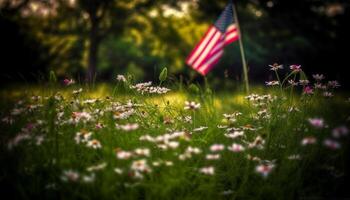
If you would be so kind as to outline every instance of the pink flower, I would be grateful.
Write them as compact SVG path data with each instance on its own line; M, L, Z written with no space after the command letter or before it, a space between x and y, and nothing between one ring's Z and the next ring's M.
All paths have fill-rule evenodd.
M228 147L229 150L233 152L241 152L245 150L245 149L242 145L234 143L232 145Z
M72 79L64 79L63 81L64 85L68 86L69 85L73 84L76 82Z
M207 175L214 175L215 173L215 168L212 166L207 166L209 167L204 167L199 169L200 172Z
M309 86L306 86L303 91L303 93L309 95L309 94L313 94L313 88Z
M225 149L225 146L221 144L213 144L210 148L211 151L214 152L221 151Z
M101 123L97 123L95 126L96 129L101 129L105 126Z
M308 120L311 125L316 128L322 128L326 125L324 125L324 120L321 118L309 118Z
M300 72L301 70L301 65L291 65L290 68L293 72Z
M306 137L302 140L301 144L304 146L311 144L315 144L317 141L315 137L309 136L311 137Z
M255 169L257 173L261 174L263 177L267 177L272 170L275 166L273 163L269 163L267 164L263 164L256 166L256 169Z

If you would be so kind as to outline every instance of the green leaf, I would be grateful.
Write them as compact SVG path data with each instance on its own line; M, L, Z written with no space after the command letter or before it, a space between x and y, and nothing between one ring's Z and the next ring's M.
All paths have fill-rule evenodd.
M49 81L50 83L54 83L57 82L57 79L54 71L51 70L49 74Z
M159 80L162 82L164 82L166 80L167 76L167 68L166 67L164 68L163 69L159 76Z

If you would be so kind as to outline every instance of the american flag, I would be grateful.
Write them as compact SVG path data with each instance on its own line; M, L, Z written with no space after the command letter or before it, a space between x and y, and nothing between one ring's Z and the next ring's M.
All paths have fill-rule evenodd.
M224 51L224 47L233 42L239 39L238 31L233 19L233 6L231 0L215 23L208 30L205 35L197 45L192 51L186 60L186 64L187 64L200 73L204 76L212 69L214 65L218 63Z

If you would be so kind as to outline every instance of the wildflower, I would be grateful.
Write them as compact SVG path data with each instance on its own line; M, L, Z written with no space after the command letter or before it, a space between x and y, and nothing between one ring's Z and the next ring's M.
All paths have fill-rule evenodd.
M129 124L121 125L116 124L116 128L126 131L131 131L135 130L139 128L139 125L136 123L131 123L133 124L127 123Z
M325 139L324 141L324 145L330 149L335 150L341 148L341 144L334 140L330 139Z
M207 154L206 157L207 160L216 160L220 159L220 154Z
M241 152L245 150L245 149L242 145L234 143L232 145L228 147L228 151L229 150L233 152Z
M38 146L42 144L44 140L44 136L42 135L37 136L35 137L36 141L35 144Z
M252 161L256 161L260 162L261 160L259 157L253 156L249 154L247 155L247 159Z
M87 168L87 171L91 172L92 171L98 171L104 169L107 165L107 163L105 162L102 163L97 165L91 166Z
M315 89L323 89L324 88L324 84L323 86L322 83L315 83L314 86ZM325 87L326 87L327 86L325 86Z
M310 83L309 80L304 79L300 79L302 80L299 80L299 84L303 86L305 86L309 84Z
M117 75L117 79L116 77L117 81L122 82L126 82L126 79L124 75Z
M329 98L334 96L333 93L329 92L325 91L327 92L323 92L323 96L326 97L328 97Z
M303 94L304 94L308 95L313 94L313 88L309 86L306 86L303 90Z
M349 129L345 126L341 126L334 128L332 131L332 136L335 138L341 138L339 137L344 136L348 135L349 131Z
M89 113L85 112L72 112L70 122L71 122L75 124L81 121L85 121L84 122L92 120L92 116Z
M211 151L214 152L221 151L225 149L225 146L221 144L213 144L210 148Z
M289 79L288 82L291 86L297 86L298 84L298 82L293 81L295 80Z
M87 146L93 148L94 149L98 149L102 148L101 144L98 140L94 139L89 141L88 140Z
M129 171L129 176L137 179L143 179L144 177L144 175L138 171L131 171L130 173ZM138 184L136 183L134 184L125 184L125 187L134 187Z
M268 119L272 116L268 113L267 109L264 109L259 111L258 112L257 114L259 119L260 118Z
M174 141L169 141L171 142L166 142L165 145L170 148L172 149L176 149L179 145L181 143Z
M89 175L91 176L85 175L82 177L82 181L85 183L90 183L94 182L95 178L95 174L93 173L94 174Z
M116 151L116 155L117 159L125 160L130 158L134 155L133 154L132 152L125 151L118 149L114 150Z
M264 139L260 136L257 136L253 142L248 144L248 147L251 148L255 148L255 147L259 149L263 149L264 147L263 145L265 144L265 140L262 140Z
M181 160L185 160L192 157L192 154L197 154L201 153L201 150L198 148L189 146L189 148L188 146L184 153L179 155L179 159Z
M201 168L200 169L199 171L204 174L209 175L214 175L215 172L215 168L213 166L210 166Z
M323 128L325 126L324 121L322 118L309 118L308 120L311 125L316 128Z
M13 139L9 141L7 145L10 150L15 146L16 146L21 142L25 140L27 140L31 138L29 134L27 133L23 133L19 134Z
M170 89L163 87L152 87L152 82L147 82L145 83L141 83L134 85L130 86L131 89L135 89L142 94L146 93L153 94L155 93L160 94L164 94L171 90Z
M118 174L122 174L123 172L123 170L119 168L114 168L114 172Z
M113 113L113 118L116 119L126 119L130 117L135 112L134 109L131 109L127 110L123 112L121 112L117 111Z
M257 166L256 167L255 169L257 173L261 174L263 177L267 177L275 166L273 163L268 163L266 164L261 164Z
M8 116L7 116L3 118L2 119L1 121L7 124L11 124L9 125L13 124L14 120L14 119Z
M270 82L265 82L267 86L272 86L279 85L279 81L268 81Z
M142 156L146 156L146 157L150 156L150 150L146 148L138 148L134 150L134 153L137 155Z
M335 81L330 81L328 82L328 86L330 86L332 88L336 88L340 87L340 83L339 85L338 81L334 80Z
M301 145L306 146L306 145L315 144L317 141L315 137L311 136L303 138L302 143L301 141Z
M167 166L173 166L173 162L171 161L164 161L164 164Z
M301 70L301 65L291 65L290 68L293 72L300 72Z
M195 132L199 132L204 130L208 128L209 127L200 126L202 127L199 127L192 130Z
M85 100L81 103L86 104L93 104L97 102L99 100L97 99L89 99Z
M230 121L231 122L236 122L236 116L237 118L240 114L241 115L243 114L239 112L235 112L231 114L223 114L223 115L225 118L226 119Z
M140 159L142 160L137 160L132 162L131 169L138 172L145 172L147 173L152 171L151 169L148 165L146 160L144 159Z
M190 116L185 116L184 119L185 122L191 124L192 124L192 117Z
M64 79L63 82L63 84L67 86L70 85L74 84L76 82L72 79Z
M105 126L101 123L96 123L95 126L96 129L101 129Z
M81 88L77 90L73 90L72 94L75 95L79 94L84 90Z
M244 131L235 131L232 133L225 134L226 137L234 139L236 138L244 135Z
M66 170L65 172L64 170L62 177L61 175L61 180L66 181L64 182L71 181L69 182L74 182L78 181L78 180L80 176L78 172L71 170Z
M81 130L80 131L76 133L75 140L77 144L81 143L85 143L89 141L92 135L92 132L89 132L83 129Z
M201 150L199 148L195 147L193 147L189 146L186 150L187 153L197 154L201 153Z
M317 82L318 80L318 82L323 80L324 78L325 80L325 76L322 74L315 74L311 76L314 78Z
M283 69L283 65L280 65L276 63L272 64L274 65L269 65L270 69L270 70L275 71L277 71L279 69Z
M195 110L199 109L201 105L199 104L201 103L197 103L192 101L185 101L185 105L184 109L187 110Z

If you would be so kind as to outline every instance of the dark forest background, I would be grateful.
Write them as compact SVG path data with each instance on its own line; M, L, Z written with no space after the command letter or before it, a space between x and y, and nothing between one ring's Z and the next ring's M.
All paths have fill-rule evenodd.
M81 81L91 78L96 73L96 80L107 81L113 80L117 74L131 73L138 80L154 79L162 67L167 67L174 79L182 76L187 80L203 80L198 74L185 65L185 58L203 35L206 30L216 19L228 1L224 0L153 0L0 0L0 51L1 83L32 82L45 79L49 71L53 69L59 77L73 77ZM330 79L337 79L345 88L349 88L350 83L347 79L350 37L350 2L338 0L296 0L292 1L280 0L236 0L237 7L249 68L249 74L251 82L262 83L270 78L268 65L276 62L284 64L286 69L291 64L300 64L307 73L323 73ZM238 42L229 45L219 65L207 77L218 87L223 77L239 82L241 74L241 63Z

